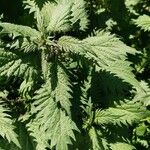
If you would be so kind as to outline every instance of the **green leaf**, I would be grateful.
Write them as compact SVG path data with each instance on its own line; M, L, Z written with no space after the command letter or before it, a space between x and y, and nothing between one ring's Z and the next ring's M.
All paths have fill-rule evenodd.
M136 25L142 29L142 30L146 31L150 31L150 16L146 15L142 15L144 16L139 16L138 18L133 20L135 24Z
M50 17L50 21L48 27L47 26L47 31L52 32L59 32L64 31L62 32L69 31L71 27L71 22L70 20L71 16L71 12L72 2L69 0L63 0L56 4L53 4L49 3L50 5L49 9L51 10L49 17Z
M149 106L150 104L150 88L148 84L149 83L144 82L146 81L141 81L140 84L143 90L140 90L139 88L139 90L135 92L135 96L134 100L138 102L142 102L144 105L145 106Z
M136 128L136 132L137 136L144 136L145 132L146 134L147 127L148 126L146 126L143 124L141 125Z
M84 55L86 52L86 48L87 46L77 39L70 36L62 36L60 39L59 37L58 44L60 47L60 48L69 53L69 52L77 54Z
M73 18L71 20L73 26L74 24L74 29L79 28L80 30L84 30L87 29L88 23L89 23L88 16L86 10L85 1L83 0L73 0L74 4L72 7L72 10L71 8Z
M37 6L36 2L30 0L26 0L28 1L25 1L26 7L24 8L30 9L30 13L33 12L34 12L36 20L37 20L37 26L40 31L49 32L64 32L72 30L83 30L87 29L88 22L86 10L85 12L85 2L82 0L57 0L56 2L54 1L49 2L49 1L44 3L41 9ZM61 12L59 11L60 9L61 11Z
M143 119L150 115L150 112L145 108L147 107L142 106L142 104L141 103L126 101L127 102L123 102L119 105L116 105L116 107L109 107L108 109L102 110L97 110L95 116L95 123L100 125L111 124L122 126L122 124L126 125L127 127L129 124L131 125L138 122L143 118Z
M69 117L67 117L63 111L58 112L61 114L59 114L60 116L59 121L56 125L53 131L52 132L51 147L54 147L56 144L56 150L68 150L68 146L66 145L71 144L72 144L70 137L74 140L75 140L75 136L74 135L73 130L78 130L76 126Z
M16 125L17 129L16 131L18 135L18 139L21 146L21 149L14 144L13 143L9 143L4 140L2 140L0 139L0 150L2 150L1 148L3 148L3 150L31 150L35 150L35 143L33 141L32 137L30 137L28 132L27 132L24 124L20 122L17 122Z
M103 137L100 137L97 132L97 131L94 127L90 127L92 128L89 130L89 135L92 142L92 149L95 150L105 150L108 148L105 147L104 149L103 140L104 140Z
M0 76L4 76L8 78L11 78L13 76L17 78L19 77L23 79L24 79L21 85L19 90L21 94L22 92L23 97L30 97L28 93L32 88L34 84L34 79L38 78L37 77L37 71L33 63L28 61L28 56L23 58L20 58L23 56L20 56L12 52L5 51L4 49L0 49Z
M134 74L132 72L132 68L127 60L127 53L133 54L137 53L136 52L133 48L129 47L122 42L117 38L109 33L105 32L97 32L96 35L85 39L81 41L77 39L68 36L64 36L59 39L58 41L58 45L64 50L69 53L72 53L76 55L81 55L88 59L91 62L97 66L97 71L101 70L105 70L124 80L126 82L132 85L137 89L141 89L141 87L138 82L135 78Z
M28 126L32 136L35 137L37 144L37 149L40 150L49 147L51 148L56 147L56 150L67 150L68 148L67 144L72 144L71 139L75 140L75 137L73 131L74 130L78 131L78 130L74 122L66 115L65 110L70 116L70 104L69 100L70 96L69 97L68 90L66 76L64 72L60 66L56 67L52 65L51 71L50 74L52 85L48 80L47 82L41 89L37 91L37 95L34 98L35 100L32 105L32 114L36 114L36 116L34 120L30 122ZM48 140L51 140L51 145L47 144Z
M1 62L0 67L1 65L0 71L0 75L3 76L12 77L10 76L22 77L22 76L26 78L27 79L28 79L33 76L36 76L37 72L35 68L32 64L28 64L30 63L25 60L28 58L24 57L24 60L20 59L22 58L20 57L14 53L10 52L7 52L2 49L0 49L0 60Z
M8 43L7 46L7 48L13 49L17 49L15 50L26 52L24 53L34 52L38 49L38 45L35 43L33 42L35 42L33 39L33 41L27 38L19 38L15 40L11 43Z
M70 109L71 105L70 101L71 97L69 93L70 89L70 86L72 85L70 85L68 77L64 70L59 66L57 70L57 77L58 83L57 81L57 86L54 92L55 92L55 98L57 102L60 102L61 107L65 109L63 110L66 110L67 114L70 115L71 115Z
M0 23L0 27L2 27L2 32L1 30L0 34L12 34L15 36L32 37L37 39L38 38L40 38L40 32L38 32L38 31L27 26L18 25L9 23Z
M117 142L119 143L115 143L111 144L111 150L136 150L134 146L126 143Z
M15 126L14 127L12 119L10 119L10 115L8 115L8 111L9 111L4 105L1 100L0 98L0 135L5 139L7 139L9 143L12 142L18 146L19 147L21 147L17 138L18 137L16 133L14 132Z

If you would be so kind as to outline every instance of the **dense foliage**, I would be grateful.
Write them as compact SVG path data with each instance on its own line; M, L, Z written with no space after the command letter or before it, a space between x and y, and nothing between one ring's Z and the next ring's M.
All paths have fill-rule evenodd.
M149 0L25 0L21 1L17 0L12 1L2 0L0 2L0 102L0 150L136 150L145 150L150 148L150 69L150 15L150 9Z

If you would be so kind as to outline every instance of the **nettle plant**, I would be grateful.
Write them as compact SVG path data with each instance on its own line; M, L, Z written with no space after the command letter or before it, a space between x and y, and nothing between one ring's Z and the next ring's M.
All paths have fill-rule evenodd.
M34 14L35 25L31 27L4 22L0 22L0 77L1 83L6 88L1 88L0 122L1 148L4 149L42 150L47 149L57 150L84 149L103 150L120 148L121 150L134 149L131 139L131 134L129 130L131 126L149 115L149 112L143 104L141 100L145 95L144 87L136 80L132 70L131 64L127 59L128 53L133 55L137 52L132 48L126 45L116 36L104 31L94 31L87 37L83 33L87 31L90 21L88 18L88 12L86 12L86 3L82 0L65 0L47 1L40 8L34 0L24 0L25 7L30 13ZM106 98L102 97L100 92L107 92ZM128 95L128 99L123 99L122 95ZM116 99L111 99L112 97L108 95L116 95ZM103 99L107 99L111 101L105 103ZM20 102L24 107L20 106ZM14 89L11 88L10 83ZM109 87L105 86L109 84ZM128 91L132 89L132 92Z

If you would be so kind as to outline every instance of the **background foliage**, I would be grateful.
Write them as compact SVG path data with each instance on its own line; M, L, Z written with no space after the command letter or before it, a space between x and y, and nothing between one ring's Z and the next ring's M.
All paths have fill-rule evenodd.
M150 51L150 0L44 0L1 0L0 3L0 103L0 150L79 150L146 150L150 148Z

